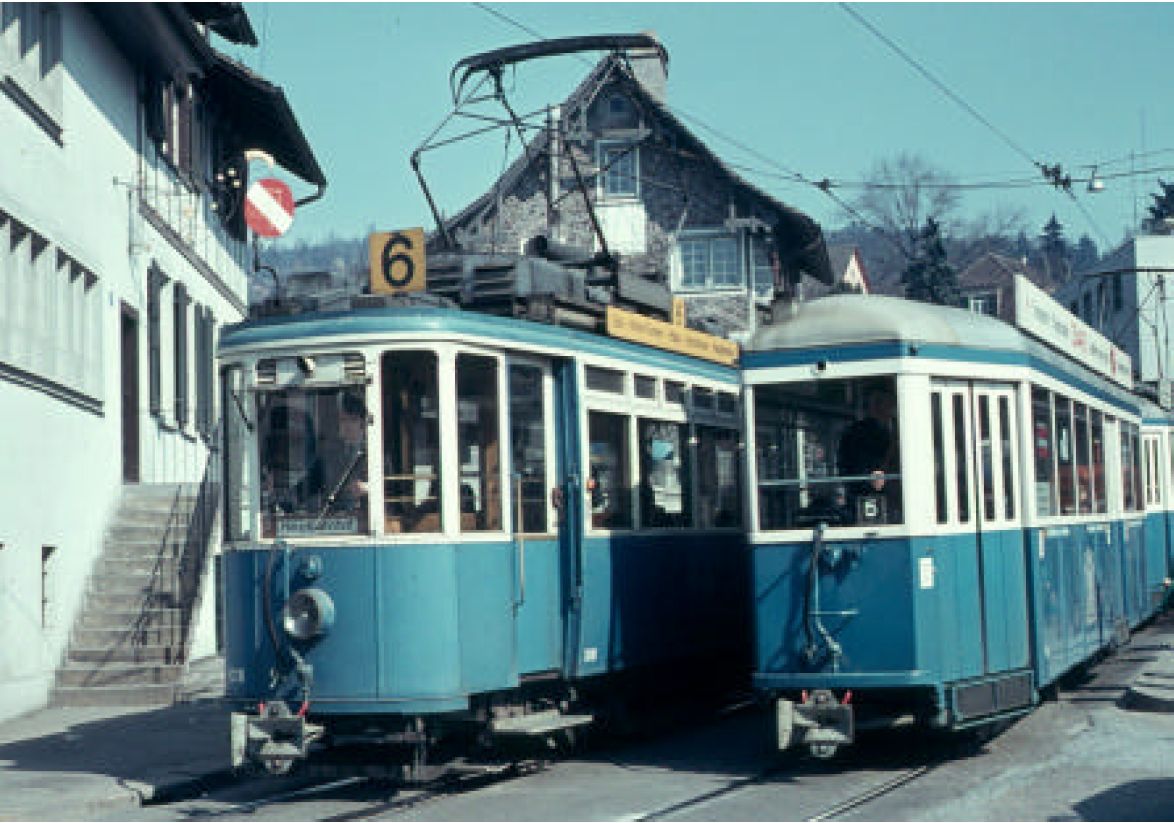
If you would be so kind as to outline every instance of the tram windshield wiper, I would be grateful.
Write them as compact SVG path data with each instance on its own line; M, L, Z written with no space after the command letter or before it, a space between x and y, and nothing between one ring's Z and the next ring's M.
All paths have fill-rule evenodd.
M346 467L338 480L333 487L317 516L314 525L316 529L333 507L341 490L346 484L356 468L360 460L365 454L365 447L359 447L351 461Z

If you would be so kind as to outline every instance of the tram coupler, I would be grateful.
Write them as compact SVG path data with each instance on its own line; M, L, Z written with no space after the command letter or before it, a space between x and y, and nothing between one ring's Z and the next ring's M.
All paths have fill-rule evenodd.
M838 700L830 690L821 689L805 695L801 703L780 699L776 703L778 749L784 750L797 745L807 745L814 755L824 757L834 753L838 748L852 744L854 740L854 717L853 708L847 695L844 700Z
M257 714L238 712L231 713L231 751L233 768L238 768L251 763L261 764L270 774L287 774L296 761L306 759L312 744L324 735L324 726L307 722L304 711L291 712L285 701L277 700L260 706Z

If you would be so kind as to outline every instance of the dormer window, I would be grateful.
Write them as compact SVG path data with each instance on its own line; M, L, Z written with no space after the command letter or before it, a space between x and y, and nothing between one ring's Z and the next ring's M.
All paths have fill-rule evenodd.
M639 197L639 175L638 148L631 143L601 142L598 149L599 159L599 178L602 197L612 199L633 199Z
M628 114L631 110L630 100L622 94L615 94L608 99L608 113L614 117L622 116Z

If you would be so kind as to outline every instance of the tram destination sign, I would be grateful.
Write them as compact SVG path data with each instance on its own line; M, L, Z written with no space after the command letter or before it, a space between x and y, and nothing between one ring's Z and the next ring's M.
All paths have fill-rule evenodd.
M611 336L655 347L728 365L734 365L738 361L740 350L736 343L717 336L647 317L609 305L606 312L606 330Z
M1038 339L1126 388L1132 389L1133 383L1131 358L1102 335L1075 316L1045 292L1021 275L1016 275L1014 282L1015 325Z

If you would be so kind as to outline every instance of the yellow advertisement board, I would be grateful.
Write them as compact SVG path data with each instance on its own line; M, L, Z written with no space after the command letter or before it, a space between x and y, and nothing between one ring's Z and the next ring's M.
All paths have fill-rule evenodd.
M615 337L727 365L734 365L738 361L740 350L736 343L719 337L644 316L628 311L609 306L606 315L607 334Z

